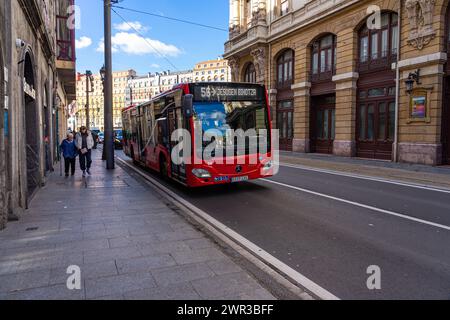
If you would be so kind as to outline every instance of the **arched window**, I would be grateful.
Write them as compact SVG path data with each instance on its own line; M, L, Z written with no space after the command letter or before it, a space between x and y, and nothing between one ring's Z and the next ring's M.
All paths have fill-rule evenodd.
M327 79L331 79L332 75L334 74L337 60L336 49L336 45L337 43L335 35L329 34L318 39L314 42L311 49L312 51L312 59L311 66L312 80L314 81Z
M390 67L389 63L396 60L396 57L398 49L398 15L395 13L383 13L381 16L381 28L377 29L373 28L369 29L365 23L359 33L359 59L360 65L375 63L375 65L382 63L389 67Z
M249 63L246 68L245 70L244 77L244 82L251 83L255 83L256 81L256 72L255 67L253 63Z
M293 50L288 49L277 59L277 87L281 89L284 88L288 88L292 85L293 81L294 61L294 55Z

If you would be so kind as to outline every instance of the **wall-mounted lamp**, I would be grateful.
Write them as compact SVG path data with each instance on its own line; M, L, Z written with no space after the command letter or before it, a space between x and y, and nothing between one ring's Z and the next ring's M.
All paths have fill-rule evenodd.
M406 92L409 94L411 94L414 88L414 84L415 82L418 86L419 85L421 84L420 79L420 69L418 69L414 72L410 73L408 77L405 81L406 88Z

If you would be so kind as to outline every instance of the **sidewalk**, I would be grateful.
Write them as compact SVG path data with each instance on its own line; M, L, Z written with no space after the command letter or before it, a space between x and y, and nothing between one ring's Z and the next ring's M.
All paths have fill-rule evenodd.
M450 166L436 167L416 164L396 163L388 161L362 159L358 158L339 157L332 155L310 154L280 151L280 163L298 165L320 169L337 171L380 178L395 180L424 185L428 185L437 187L450 188Z
M77 177L65 179L56 172L50 178L46 187L39 192L19 222L9 223L6 230L0 232L0 299L200 299L273 299L275 298L252 277L223 253L215 244L169 208L147 187L140 184L119 167L112 172L105 171L99 151L94 152L93 176L84 182L78 169ZM70 265L77 265L81 268L82 290L68 290L66 283L69 276L66 272Z

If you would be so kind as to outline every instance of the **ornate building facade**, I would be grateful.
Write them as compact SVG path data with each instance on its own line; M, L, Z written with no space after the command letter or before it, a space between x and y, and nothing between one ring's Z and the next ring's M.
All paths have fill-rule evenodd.
M14 0L0 2L0 159L0 229L5 226L8 219L17 219L28 206L36 191L45 184L48 176L58 158L58 150L59 140L65 136L66 129L67 107L75 97L75 31L73 10L74 0Z
M370 158L434 165L450 163L450 10L449 0L377 0L373 1L333 0L230 0L230 31L224 56L229 62L233 80L262 83L268 87L274 124L280 131L280 147L285 150L333 154L342 156Z

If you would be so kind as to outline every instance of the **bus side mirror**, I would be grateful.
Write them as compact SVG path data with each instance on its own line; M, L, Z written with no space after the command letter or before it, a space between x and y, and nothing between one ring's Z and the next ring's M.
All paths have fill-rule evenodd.
M192 94L188 94L183 96L183 100L182 100L184 115L187 118L191 118L193 115L193 96Z

